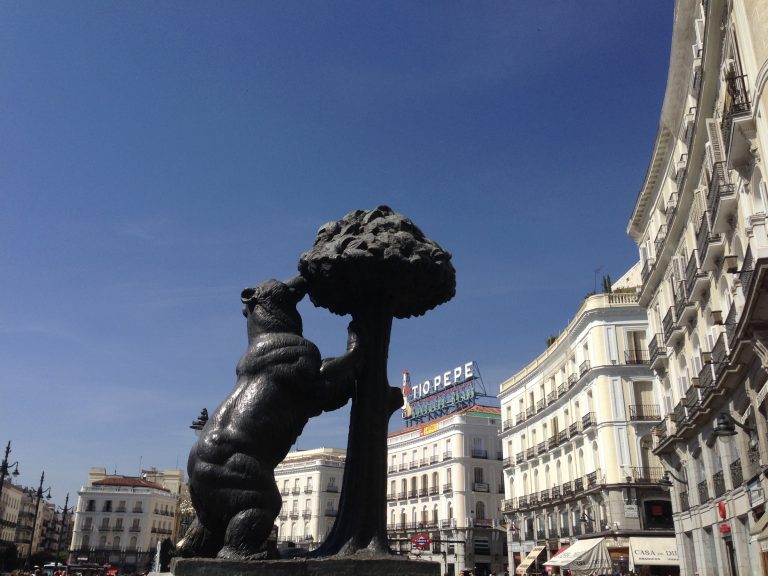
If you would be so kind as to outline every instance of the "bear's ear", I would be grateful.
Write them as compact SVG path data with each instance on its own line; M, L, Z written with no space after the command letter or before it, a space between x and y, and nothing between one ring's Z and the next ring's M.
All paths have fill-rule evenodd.
M251 302L256 296L258 292L256 288L245 288L241 293L241 302L245 304Z

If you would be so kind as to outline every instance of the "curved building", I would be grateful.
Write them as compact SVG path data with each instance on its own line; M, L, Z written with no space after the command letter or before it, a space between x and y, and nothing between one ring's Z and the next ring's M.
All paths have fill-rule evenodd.
M523 572L531 561L542 563L579 539L586 550L596 543L607 547L615 570L639 570L645 561L630 554L633 544L656 550L668 550L673 534L669 496L659 485L663 470L657 456L653 454L652 429L660 422L662 397L659 385L650 368L646 336L647 317L633 288L626 288L618 292L588 296L567 328L549 345L546 351L501 385L500 394L503 426L501 434L506 496L502 509L507 523L510 560ZM639 277L637 266L624 277L623 284L635 286ZM671 568L677 563L673 557L668 564Z
M768 455L767 398L768 340L768 285L764 282L768 257L768 192L765 179L766 113L764 93L768 72L768 3L764 0L676 0L668 81L657 134L649 166L628 226L628 233L639 247L642 270L641 305L648 310L650 363L661 382L663 419L654 432L654 453L662 458L674 505L674 521L683 574L767 574L768 516L764 514Z

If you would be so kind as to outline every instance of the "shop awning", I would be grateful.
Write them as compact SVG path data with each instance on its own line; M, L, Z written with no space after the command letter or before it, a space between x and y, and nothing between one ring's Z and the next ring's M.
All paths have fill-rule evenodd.
M756 523L750 530L750 536L752 536L749 542L753 542L757 540L763 540L768 538L768 534L766 534L766 527L768 524L768 512L764 512L760 518Z
M629 537L630 569L634 569L635 566L679 566L679 558L676 540L674 537Z
M535 546L529 553L521 562L520 564L516 569L515 574L525 574L529 568L535 561L538 556L545 548L545 546Z
M594 574L601 574L612 570L612 562L604 538L589 539L579 540L543 564L547 566L554 566L570 570L574 576L584 576Z

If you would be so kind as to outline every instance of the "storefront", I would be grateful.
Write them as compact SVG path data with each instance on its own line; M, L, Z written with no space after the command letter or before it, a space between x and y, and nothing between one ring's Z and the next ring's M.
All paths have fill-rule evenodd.
M529 568L535 564L538 558L544 550L546 546L535 546L523 560L520 564L516 569L515 574L525 574L529 569Z
M544 566L560 568L560 573L570 570L573 576L585 576L594 574L611 573L613 564L604 538L591 538L577 541L572 545L544 563Z
M679 575L680 565L676 539L672 537L629 537L629 568L639 574L646 575L662 574L667 575Z

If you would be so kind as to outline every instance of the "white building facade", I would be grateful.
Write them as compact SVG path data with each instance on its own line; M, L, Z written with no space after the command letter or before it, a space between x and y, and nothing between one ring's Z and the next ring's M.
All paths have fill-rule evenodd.
M498 436L500 425L499 408L470 406L448 415L392 433L388 436L388 532L391 546L400 553L414 555L441 563L441 574L458 575L463 568L473 569L476 575L503 574L505 566L506 535L501 526L500 506L503 498L502 457ZM418 534L427 535L432 542L423 550L415 551L411 539Z
M14 543L16 530L21 509L21 505L23 490L18 486L13 485L10 481L6 481L2 491L2 497L0 501L0 550L3 550Z
M283 504L276 523L278 530L278 545L290 543L303 548L313 549L326 538L336 518L346 456L346 450L333 448L320 448L309 450L292 452L275 468L275 479L282 496Z
M88 484L79 490L70 553L70 562L84 562L109 563L126 573L144 571L153 560L158 542L169 539L174 543L179 539L176 517L179 496L173 489L179 477L184 477L180 470L159 472L152 471L156 479L166 475L171 485L171 489L142 477L133 477L118 475L107 475L105 468L92 468L89 473Z
M656 430L654 450L663 460L672 489L676 535L683 573L706 575L768 574L768 517L765 513L766 469L768 462L767 381L768 357L766 266L768 259L768 194L764 164L768 147L767 107L764 92L768 76L768 0L678 0L676 4L668 84L649 168L630 219L628 233L638 245L643 268L640 304L648 310L650 361L662 384L663 421Z
M502 509L507 522L510 566L519 565L533 549L539 565L578 539L605 538L616 570L629 571L630 539L647 538L646 544L669 544L674 535L669 494L658 485L664 471L653 449L652 428L661 421L661 389L650 367L646 336L647 320L633 287L623 292L589 295L572 321L539 357L501 384L499 396L503 421L501 434L506 497ZM638 266L623 279L625 286L639 283Z

